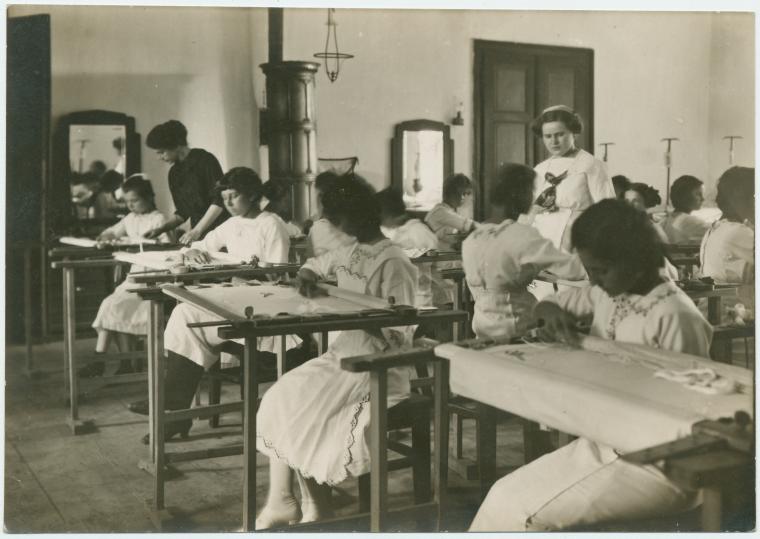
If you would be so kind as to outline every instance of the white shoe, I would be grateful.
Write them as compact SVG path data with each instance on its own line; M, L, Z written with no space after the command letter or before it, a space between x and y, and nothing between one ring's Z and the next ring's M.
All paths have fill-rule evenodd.
M268 505L266 505L257 518L255 522L255 529L260 530L277 527L292 525L299 523L302 517L302 512L297 500L294 498L287 500L283 500L282 505L275 510Z

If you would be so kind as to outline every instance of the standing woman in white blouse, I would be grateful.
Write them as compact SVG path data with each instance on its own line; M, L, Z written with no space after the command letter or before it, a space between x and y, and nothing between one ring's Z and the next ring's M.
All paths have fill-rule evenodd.
M538 176L534 193L534 204L531 214L533 224L543 236L550 240L556 247L568 252L570 251L570 233L571 225L583 211L594 203L606 198L615 198L615 190L602 162L586 151L575 146L575 139L582 131L582 122L579 116L567 106L559 105L545 109L533 123L532 128L535 135L541 138L551 157L534 167Z

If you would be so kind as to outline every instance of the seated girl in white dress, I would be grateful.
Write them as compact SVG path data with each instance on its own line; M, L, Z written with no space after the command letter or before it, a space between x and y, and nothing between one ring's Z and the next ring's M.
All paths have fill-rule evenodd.
M682 175L673 182L670 191L670 201L675 209L659 222L670 244L691 243L700 243L709 226L707 222L689 213L700 209L704 201L703 182L691 175Z
M537 300L526 288L541 270L547 270L561 278L569 280L580 280L585 278L585 272L577 256L570 255L558 249L547 239L540 235L534 227L516 222L519 216L529 210L531 205L536 174L533 169L519 164L507 164L499 170L497 182L492 191L491 204L503 208L506 219L501 224L481 224L464 242L462 248L462 261L468 287L475 301L472 327L477 337L510 337L522 335L533 324L532 312Z
M319 256L334 249L354 243L356 239L346 234L332 224L322 214L322 195L337 181L340 176L333 172L328 171L319 174L316 179L314 186L316 193L316 199L318 211L317 217L308 229L308 248L307 252L308 256Z
M570 343L576 342L578 322L583 318L591 318L591 335L603 338L707 357L712 333L711 327L688 296L675 285L660 276L665 250L647 216L619 200L604 200L590 207L573 224L571 240L589 275L592 286L568 290L537 305L534 312L546 336ZM656 465L639 466L622 461L614 448L581 438L520 468L495 483L480 508L470 529L474 531L546 531L573 528L577 529L603 522L648 518L688 509L694 502L696 493L683 490L670 481Z
M438 239L428 226L418 219L412 217L407 213L402 193L398 189L388 188L376 194L379 202L381 214L381 229L384 235L394 242L398 246L411 258L415 258L438 248ZM419 275L415 307L434 307L435 288L441 286L441 278L431 262L416 265ZM440 292L436 295L441 296Z
M121 352L129 351L131 336L142 336L147 334L147 328L149 309L149 302L141 300L137 294L127 291L138 286L125 280L108 296L102 302L92 326L97 331L96 353L106 353L113 337L117 336L117 346ZM124 198L130 213L117 223L99 234L98 241L107 241L127 237L136 241L143 239L143 234L152 229L163 225L166 221L165 216L156 209L154 200L155 196L150 182L140 177L132 177L123 184ZM94 362L79 370L79 375L83 377L101 376L104 372L105 366L104 362ZM131 368L129 361L124 361L115 373L120 374L130 372ZM170 242L170 238L166 233L158 237L161 242ZM133 267L130 271L142 271L140 267Z
M457 212L467 204L472 197L473 189L472 182L465 174L455 174L444 179L443 192L443 201L432 208L426 215L424 221L436 235L438 239L438 249L442 251L452 251L461 249L456 234L468 234L477 227L478 223ZM441 279L433 301L437 305L453 304L456 288L453 282ZM458 261L435 263L436 271L461 267Z
M370 416L368 373L352 373L341 369L340 360L344 357L378 352L411 344L414 325L369 331L341 331L324 354L285 374L264 395L257 414L257 450L269 457L269 493L266 504L256 520L256 530L290 523L314 521L329 515L329 487L340 483L348 477L368 473L370 466L367 435ZM339 287L381 298L393 296L398 304L414 304L418 273L403 251L383 235L380 229L380 210L373 188L359 177L351 174L340 178L323 193L324 216L335 226L359 241L308 260L297 274L301 292L308 297L315 294L315 281L335 273ZM412 369L401 368L389 370L388 391L389 407L408 396ZM292 476L297 476L301 492L300 505L293 495Z
M717 283L740 283L738 302L750 311L741 318L749 317L754 318L755 305L754 294L754 276L755 270L754 247L754 168L740 167L731 167L720 177L718 184L716 201L723 214L707 231L700 246L701 275L712 278ZM736 303L726 298L723 305L734 307Z
M184 254L187 260L198 263L210 262L210 253L224 249L246 261L256 257L260 266L288 262L289 238L281 219L273 214L260 210L262 183L256 172L246 167L238 167L230 170L222 179L219 187L225 207L232 216L206 235L203 240L194 242ZM207 321L208 315L188 304L181 303L173 311L168 321L164 335L164 347L167 354L166 395L165 406L169 411L189 408L203 372L219 360L219 348L224 342L217 334L217 328L188 328L188 323ZM192 424L191 420L167 423L165 433L167 440L179 434L185 438ZM270 337L259 339L259 351L274 352L274 339ZM130 409L137 413L148 413L143 401L130 404ZM291 342L291 349L296 344Z

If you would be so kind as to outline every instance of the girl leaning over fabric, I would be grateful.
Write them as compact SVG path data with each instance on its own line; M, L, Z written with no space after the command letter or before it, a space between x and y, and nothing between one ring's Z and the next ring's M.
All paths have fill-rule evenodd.
M149 306L148 302L142 301L138 295L127 291L138 286L125 280L108 296L102 302L92 326L97 331L96 353L106 353L115 335L119 349L126 352L129 348L131 337L146 335ZM143 234L149 230L162 226L166 220L164 215L156 209L154 200L155 196L150 182L140 177L130 177L123 185L124 198L130 213L115 225L102 232L98 238L99 241L114 240L125 237L138 241L143 239ZM79 370L79 376L84 377L101 376L105 370L105 364L101 362L94 362ZM120 365L117 374L129 373L132 365L127 361ZM165 233L158 238L163 242L170 243L170 236ZM130 271L140 271L144 268L133 266Z
M538 304L533 315L542 322L547 337L571 343L577 342L578 321L584 318L591 319L591 336L707 357L712 330L689 297L674 284L660 275L664 257L664 247L647 216L620 200L604 200L588 208L572 225L572 241L589 276L592 286L569 290ZM598 523L647 518L688 509L695 501L696 492L683 490L669 480L656 465L639 466L625 462L616 449L584 438L579 439L522 467L495 483L480 508L471 527L470 531L547 531L590 526Z
M230 169L220 182L221 195L226 208L232 217L206 235L204 239L194 243L184 254L187 260L198 263L207 263L210 259L210 254L226 248L227 252L246 260L256 257L261 265L288 262L289 237L280 218L260 209L262 183L255 171L244 167ZM219 347L225 342L217 336L216 328L188 328L187 323L208 321L208 315L193 306L182 303L174 309L168 321L164 335L164 346L167 354L166 397L166 409L173 410L189 408L203 372L219 360ZM192 424L191 420L167 423L166 438L170 439L177 434L186 435ZM259 350L272 353L275 349L274 337L259 339ZM137 413L147 414L147 406L144 400L130 405L130 409ZM298 343L290 342L290 349Z
M579 259L560 250L530 226L516 222L519 216L528 211L531 205L536 174L533 169L519 164L507 164L499 170L497 183L493 191L492 204L503 208L506 218L501 224L481 224L464 242L462 248L462 261L468 287L475 301L472 327L477 337L509 337L522 335L532 324L532 311L537 299L526 289L540 271L547 270L561 278L569 280L580 280L586 276Z
M340 483L349 476L357 476L370 471L367 431L370 418L369 376L341 370L340 358L402 347L411 343L414 326L367 331L342 331L330 345L326 353L285 374L265 393L257 414L257 450L269 457L270 467L269 493L266 504L256 521L256 529L264 529L283 524L314 521L329 515L329 487ZM301 292L308 297L314 293L316 280L335 273L339 288L383 298L393 296L398 304L413 305L417 278L416 270L402 250L384 237L380 229L380 209L372 188L362 179L352 174L338 179L322 194L323 216L342 232L357 239L357 243L337 248L318 257L307 260L298 275ZM388 392L389 407L408 396L412 369L402 368L389 371ZM293 495L292 476L297 476L301 492L300 504Z

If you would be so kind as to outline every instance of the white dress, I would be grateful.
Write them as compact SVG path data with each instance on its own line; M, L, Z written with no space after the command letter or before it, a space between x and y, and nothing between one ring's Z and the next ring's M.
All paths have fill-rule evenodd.
M257 414L257 449L272 459L279 459L306 477L313 477L317 482L337 485L349 475L356 476L369 471L368 427L370 418L369 399L369 374L344 371L340 366L340 358L403 347L411 344L414 326L383 329L372 333L359 330L341 332L324 354L288 372L265 393ZM414 300L417 276L415 268L401 250L389 240L383 240L373 245L359 244L343 247L307 261L304 266L322 277L335 272L340 288L384 298L394 296L398 304L411 304ZM388 403L391 407L408 395L412 370L407 368L389 370Z
M229 254L240 256L242 260L249 260L253 256L257 257L262 265L268 263L287 263L290 242L287 231L280 218L270 212L263 212L253 219L236 216L232 217L207 234L203 240L193 243L192 248L212 252L226 248ZM188 323L208 321L213 317L190 305L181 302L173 311L167 323L164 335L164 349L177 353L206 368L211 367L219 358L217 347L225 341L218 336L216 327L204 328L187 328ZM267 352L276 352L276 337L263 337L258 339L258 349ZM293 336L288 336L286 348L291 348L298 345L300 340ZM242 343L244 339L235 341Z
M667 238L667 242L672 244L693 243L700 243L710 225L701 219L695 216L681 212L673 211L658 223L661 228L664 232Z
M353 244L356 240L335 227L326 218L321 218L314 221L309 233L309 240L314 256L319 256L325 253L344 246Z
M236 256L240 256L242 260L248 261L254 256L258 258L261 265L276 263L287 263L290 245L289 235L283 220L274 213L263 211L253 219L240 216L231 217L211 231L201 240L192 243L191 248L208 252L216 252L226 248L227 252Z
M507 220L499 224L481 224L462 244L462 260L468 287L475 301L472 327L477 337L517 336L523 334L533 321L531 312L537 300L526 288L541 270L547 270L561 278L569 280L580 280L585 278L585 271L577 256L572 256L559 250L548 240L539 234L533 227Z
M583 438L579 439L518 469L495 483L480 508L469 531L546 531L585 526L607 521L640 519L687 509L695 502L695 493L681 490L654 465L640 466L623 461L615 449ZM647 345L657 348L707 357L712 330L689 297L673 283L666 282L657 286L645 296L625 294L612 299L596 286L566 291L551 300L578 316L593 316L591 335L614 340Z
M96 330L103 330L119 332L137 335L146 335L147 331L149 312L149 302L141 300L137 294L127 290L142 287L125 280L114 291L101 302L97 315L92 325ZM103 234L109 234L117 238L125 236L135 240L141 239L145 233L166 223L165 215L156 210L143 214L130 213L116 224L106 230ZM162 234L158 240L162 242L169 242L168 234ZM142 267L132 266L130 271L143 271Z
M424 221L436 235L438 239L438 249L442 251L453 251L455 246L451 235L470 231L475 225L474 221L456 212L454 208L441 201L427 213ZM456 292L456 285L449 280L441 279L436 283L434 301L436 305L442 305L453 303ZM434 263L435 272L445 269L461 268L461 263L456 261Z
M724 284L729 283L740 283L738 301L754 313L755 298L754 274L755 270L754 247L754 229L746 224L721 219L711 225L705 235L700 246L701 276L712 277L716 283ZM727 307L732 306L730 298L724 298L723 305Z
M410 219L399 227L393 228L382 227L383 233L405 252L408 257L413 258L421 256L430 251L438 248L438 239L428 226L423 223L418 219ZM418 282L415 307L429 307L434 305L434 290L440 289L442 280L437 270L434 270L432 263L416 264L418 272Z
M534 200L552 185L547 179L547 173L559 176L566 172L568 176L556 186L556 211L545 211L526 216L527 220L532 222L542 235L551 241L556 247L568 252L571 250L570 231L572 224L583 211L594 203L606 198L615 198L614 186L607 174L604 163L584 150L579 150L573 157L552 157L537 165L535 169L537 176L534 191Z

